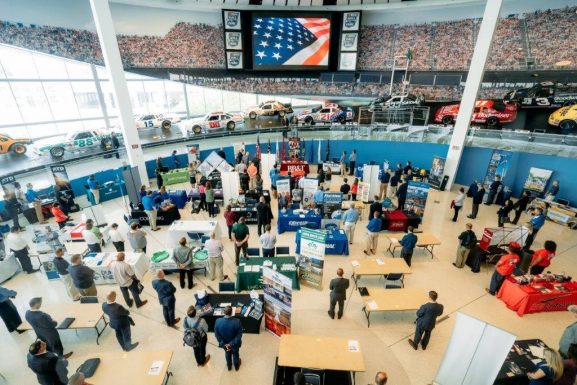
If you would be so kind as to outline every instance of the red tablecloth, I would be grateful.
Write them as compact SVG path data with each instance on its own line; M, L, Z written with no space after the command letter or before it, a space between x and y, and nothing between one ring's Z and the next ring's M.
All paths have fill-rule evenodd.
M406 215L400 210L390 212L386 212L385 215L388 219L388 223L387 230L390 231L406 231L407 225L408 220Z
M540 282L529 285L521 285L517 284L514 278L509 277L504 282L497 295L497 297L505 303L509 309L516 311L519 316L530 313L560 311L565 311L569 305L577 304L577 282L557 283L552 283ZM539 288L545 288L551 291L547 293L542 292ZM557 290L558 286L566 290Z
M290 171L292 176L297 177L303 176L309 173L309 166L308 162L302 161L282 161L280 168L280 175L287 175Z

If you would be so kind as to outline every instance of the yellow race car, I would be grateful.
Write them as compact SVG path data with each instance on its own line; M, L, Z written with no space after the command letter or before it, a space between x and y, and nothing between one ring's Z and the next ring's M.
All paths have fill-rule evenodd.
M563 107L557 110L550 115L548 122L550 125L559 127L563 134L576 133L577 131L577 104L569 106Z

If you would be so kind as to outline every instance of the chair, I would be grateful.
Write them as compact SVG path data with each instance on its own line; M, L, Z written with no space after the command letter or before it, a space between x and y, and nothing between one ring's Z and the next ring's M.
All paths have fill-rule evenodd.
M219 291L220 293L225 292L235 292L235 282L219 282Z
M404 274L400 273L389 273L391 274L384 275L385 281L385 287L386 289L391 288L391 289L404 288ZM393 283L391 284L387 283L389 282Z
M210 239L210 236L204 235L201 238L201 243L203 246L206 242L206 241Z
M91 304L98 303L98 297L96 296L81 296L80 299L80 303L83 304Z
M328 223L326 224L325 225L325 230L333 231L338 229L338 226L334 223Z
M325 375L325 371L321 369L303 368L302 367L301 371L305 377L305 381L307 384L318 385L323 385L324 383Z
M187 232L187 234L190 240L190 245L193 245L198 246L202 245L202 236L204 235L203 233L191 232Z
M293 203L290 205L290 209L293 210L298 210L300 208L300 204L298 203Z
M258 248L247 248L247 256L252 257L259 257L260 255L260 249Z
M278 246L280 247L276 247L276 251L275 254L277 257L280 256L290 256L290 250L288 246Z

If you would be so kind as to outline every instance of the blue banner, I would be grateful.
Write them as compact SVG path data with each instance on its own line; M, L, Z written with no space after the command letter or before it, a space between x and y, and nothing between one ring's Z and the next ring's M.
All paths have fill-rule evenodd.
M501 150L494 150L489 163L483 184L487 190L495 179L495 176L499 175L501 177L501 181L504 183L505 178L511 162L513 154L512 152Z

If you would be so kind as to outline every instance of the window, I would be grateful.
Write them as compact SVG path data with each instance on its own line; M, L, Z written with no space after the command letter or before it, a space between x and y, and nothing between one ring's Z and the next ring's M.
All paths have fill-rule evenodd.
M324 109L323 109L319 112L322 113L330 113L331 111L331 110L326 108Z
M0 105L2 109L2 116L1 125L18 124L23 122L18 106L10 88L9 83L2 82L0 85Z
M10 47L0 46L0 56L2 65L7 78L30 79L38 79L38 75L31 52L18 49L8 48Z
M24 121L28 123L35 122L49 121L53 120L49 104L45 96L44 91L40 82L27 82L23 83L11 83L12 89Z
M80 117L74 93L70 82L64 81L62 82L44 82L43 84L46 94L54 119L60 120L69 119L75 119Z
M208 120L211 121L217 121L219 118L219 116L217 115L211 115Z
M59 58L43 54L35 53L33 55L36 66L38 73L40 79L68 79L68 75L67 70L65 65L65 61Z
M91 138L94 136L89 132L79 132L74 138L74 140L85 139Z
M265 110L270 110L272 106L269 104L265 104L262 109Z
M86 118L99 117L103 115L100 106L95 84L91 81L84 82L71 82L74 94L81 118Z

